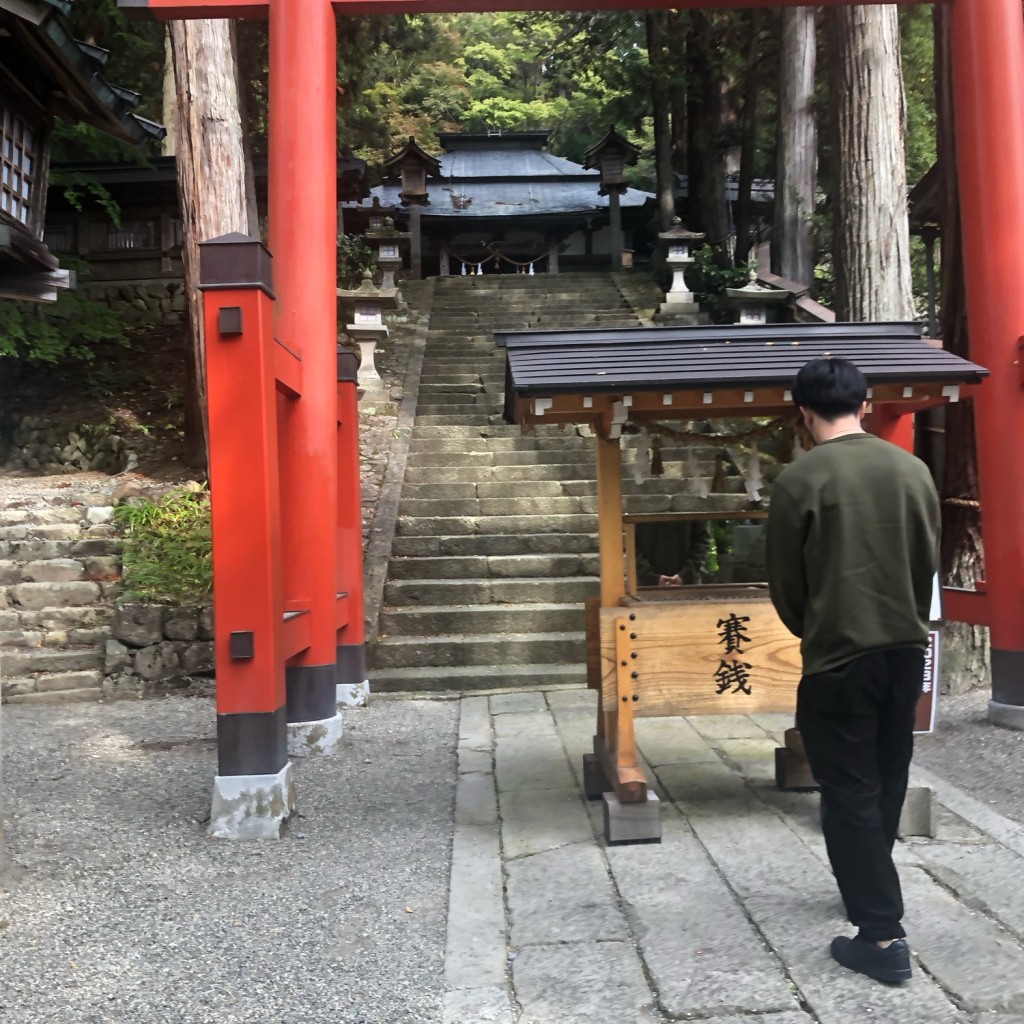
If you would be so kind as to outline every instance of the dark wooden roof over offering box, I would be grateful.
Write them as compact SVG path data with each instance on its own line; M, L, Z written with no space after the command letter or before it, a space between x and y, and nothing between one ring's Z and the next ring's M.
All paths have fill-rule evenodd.
M922 325L915 323L858 323L629 328L547 332L511 332L495 334L496 343L507 350L505 417L514 423L590 421L620 405L630 417L665 418L775 414L793 408L788 390L798 370L811 359L834 356L853 360L868 379L874 401L914 404L959 398L959 385L979 383L989 372L922 339Z

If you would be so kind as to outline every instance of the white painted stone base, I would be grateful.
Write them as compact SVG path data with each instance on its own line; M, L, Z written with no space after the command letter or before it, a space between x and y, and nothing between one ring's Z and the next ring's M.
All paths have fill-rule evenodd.
M337 684L336 697L338 707L343 708L364 707L368 705L370 694L369 679L364 679L360 683L350 684Z
M234 839L278 839L284 822L296 808L296 798L290 761L275 775L215 776L208 834L215 838Z
M1003 704L995 701L990 701L988 707L988 718L991 723L1006 728L1024 731L1024 707L1020 706Z
M288 723L288 752L290 757L299 757L332 754L339 748L343 733L342 715L337 713L332 717L327 719L307 722Z

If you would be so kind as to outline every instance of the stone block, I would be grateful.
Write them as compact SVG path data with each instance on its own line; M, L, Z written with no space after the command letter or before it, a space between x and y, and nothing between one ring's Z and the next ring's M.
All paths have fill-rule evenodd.
M591 941L625 940L629 938L628 925L618 905L602 854L591 842L568 846L506 862L507 888L511 942L514 946Z
M182 664L182 644L171 641L165 641L140 649L135 657L135 673L145 680L151 682L169 679L182 674L184 670Z
M285 820L295 811L296 799L291 763L287 763L276 775L220 776L215 777L208 832L213 838L241 839L278 839Z
M639 958L631 942L602 942L536 946L521 950L513 962L513 978L517 1000L523 1009L518 1024L594 1024L597 1020L618 1024L654 1024L662 1018L654 1011L654 998L647 984Z
M563 789L529 789L521 791L503 791L500 795L500 807L505 858L526 857L568 845L592 841L594 832L578 789L571 786Z
M492 986L481 988L467 988L446 992L444 998L442 1024L514 1024L516 1016L513 1012L508 991L503 987Z
M334 754L342 742L343 726L341 713L336 713L332 718L313 722L288 722L288 752L290 757L299 757Z
M490 698L490 710L493 715L501 715L513 713L545 712L547 708L545 701L544 694L540 692L523 692L495 695Z
M199 626L199 609L192 607L168 607L164 613L163 629L164 637L171 640L191 641L197 639Z
M142 681L128 670L104 677L101 686L104 700L139 699L145 694Z
M160 605L124 603L116 607L112 630L115 638L131 646L142 647L159 643L163 638L163 622L165 607Z
M12 585L22 582L23 578L21 565L18 562L6 560L0 560L0 586Z
M641 842L660 842L662 833L660 805L659 799L653 790L648 790L648 800L638 803L623 803L612 793L602 793L604 832L606 841L610 844L621 844Z
M103 694L100 688L89 687L80 689L64 690L56 692L37 692L14 695L4 699L11 704L58 705L70 703L93 702L100 700Z
M129 648L115 639L107 639L105 646L104 672L108 675L114 675L125 670L130 670L132 657Z
M37 560L27 563L23 569L24 580L36 582L68 582L80 580L84 574L84 568L82 563L73 559L60 558L56 559Z
M214 616L212 606L208 606L200 609L199 613L197 638L206 641L215 639L214 624Z
M910 787L907 792L899 823L898 833L900 837L935 837L933 791L928 787Z
M39 610L56 606L64 607L89 605L95 603L100 597L100 588L93 582L33 582L20 584L9 589L11 596L20 607L32 610Z
M212 674L215 670L215 651L213 642L194 642L181 645L181 663L183 671L189 675L205 675Z
M88 688L99 688L102 680L102 674L98 671L55 673L38 677L36 686L37 692L55 692Z
M505 919L500 852L497 829L492 826L456 828L453 845L444 973L447 988L500 987L505 984L506 964Z
M497 822L497 806L493 775L488 774L461 774L456 785L455 820L456 826L494 826Z

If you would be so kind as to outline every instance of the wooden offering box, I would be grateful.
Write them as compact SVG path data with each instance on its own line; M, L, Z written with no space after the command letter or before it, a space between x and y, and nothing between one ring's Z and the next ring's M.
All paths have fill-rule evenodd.
M589 424L596 435L601 597L587 606L588 683L598 691L599 707L593 754L584 758L586 795L604 800L606 839L610 842L657 841L661 833L657 800L639 763L633 725L636 717L793 712L800 673L799 641L786 630L773 609L764 583L652 588L637 587L635 527L646 519L764 519L764 507L713 511L681 513L653 515L624 515L620 438L625 424L649 425L671 421L786 417L789 430L796 417L789 389L798 370L811 359L838 355L856 362L869 381L870 430L897 443L913 442L907 415L939 403L959 401L963 389L979 383L988 371L923 341L919 324L780 324L590 330L566 332L515 332L496 335L496 342L507 349L505 417L529 431L536 424ZM796 729L777 753L777 778L790 771L790 786L812 784Z

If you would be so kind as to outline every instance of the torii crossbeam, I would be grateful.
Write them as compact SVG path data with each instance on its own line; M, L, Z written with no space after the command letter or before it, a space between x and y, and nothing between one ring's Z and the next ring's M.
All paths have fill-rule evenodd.
M336 383L336 15L635 8L712 9L858 5L854 0L548 0L189 0L118 0L121 7L163 19L270 18L270 246L275 258L276 338L301 357L302 397L294 406L281 465L284 608L309 612L309 647L290 661L288 687L310 707L326 706L336 681L357 684L365 675L357 424L351 418L339 428ZM987 578L977 592L948 602L949 617L992 628L992 719L1024 729L1024 475L1017 449L1024 434L1024 285L1024 28L1019 0L951 0L953 71L964 256L972 358L993 371L976 409ZM283 709L220 700L222 656L218 652L218 715L221 739L220 777L232 778L237 790L287 771ZM217 652L228 647L227 626L218 620ZM344 612L339 612L338 579L347 595Z

